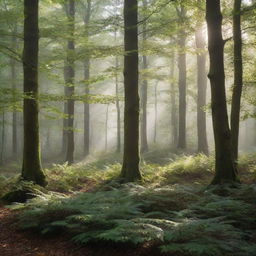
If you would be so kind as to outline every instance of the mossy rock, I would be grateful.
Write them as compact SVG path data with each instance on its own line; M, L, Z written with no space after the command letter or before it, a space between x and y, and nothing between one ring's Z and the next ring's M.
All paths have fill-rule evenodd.
M29 199L35 198L37 194L40 194L40 192L47 193L47 192L44 188L34 184L35 183L19 180L17 183L13 184L12 188L9 189L9 193L8 191L1 199L3 202L8 203L12 203L16 202L19 203L23 203L27 201Z
M1 200L6 203L15 203L13 202L23 203L27 201L29 199L31 199L35 197L35 194L33 194L33 191L26 189L17 189L19 190L14 190L9 192L3 196Z

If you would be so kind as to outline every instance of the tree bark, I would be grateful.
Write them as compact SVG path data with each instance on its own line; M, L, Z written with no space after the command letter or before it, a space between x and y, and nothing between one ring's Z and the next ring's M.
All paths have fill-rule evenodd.
M50 153L51 151L51 130L49 126L47 129L47 130L46 138L45 147Z
M24 99L23 111L24 121L24 138L23 157L22 178L40 185L46 185L45 176L42 170L41 164L40 153L39 130L39 125L38 114L39 110L38 101L38 62L39 40L38 13L38 0L24 0L24 40L23 59L24 81L24 93L26 96Z
M64 101L64 115L63 122L62 139L62 150L61 155L66 156L67 150L67 133L68 129L67 118L68 114L67 105L67 101ZM68 94L68 89L66 85L67 83L68 78L67 75L67 64L65 59L64 64L64 68L63 72L65 84L64 89L64 94L66 98Z
M75 19L75 1L73 0L68 0L68 19L69 25L68 23L69 31L69 38L67 44L67 55L66 78L66 84L68 100L67 101L67 111L68 115L67 122L67 142L66 161L69 165L73 163L74 161L74 146L75 148L74 141L74 107L75 103L73 98L71 97L74 95L75 91L74 83L75 73L74 66L75 62L74 58L75 48L74 37L75 23L74 25Z
M124 76L125 98L124 121L124 147L123 164L121 172L121 177L124 182L131 182L141 178L141 175L139 167L139 160L140 162L139 153L139 106L138 83L138 0L124 0L124 24L125 28L124 39L125 52L124 61Z
M87 102L85 102L84 105L84 155L85 157L89 155L90 153L90 104ZM90 76L90 60L89 55L88 57L84 62L84 71L85 89L85 94L88 95L90 94L89 82Z
M184 7L182 5L178 11L178 15L180 20L180 23L178 43L179 48L178 53L178 58L179 80L179 126L178 143L177 147L182 150L186 149L186 85L186 54L185 50L186 44L186 32L184 26L184 20L186 15L186 11Z
M107 104L106 112L105 127L105 152L107 152L108 148L108 126L109 112L109 104Z
M17 135L17 113L16 109L14 109L12 115L12 154L14 159L16 160L17 158L17 150L18 146ZM11 77L12 87L13 91L15 91L17 87L16 86L17 78L16 65L16 61L15 59L11 57L10 61L11 71ZM15 24L12 37L12 49L16 50L17 46L17 24ZM14 99L15 101L15 98Z
M158 89L157 91L158 82L155 83L154 92L154 134L153 141L155 145L157 141L157 131L158 115Z
M233 19L233 30L234 52L234 83L232 99L231 116L231 139L234 158L236 162L238 158L238 144L239 134L240 112L241 100L243 81L243 72L242 49L242 45L241 22L241 0L234 0Z
M144 153L148 151L147 131L147 98L148 82L146 77L144 77L142 82L141 93L141 108L142 112L141 117L141 131L140 129L141 134L140 139L141 137L141 153ZM147 36L146 29L147 31L147 25L145 20L143 24L142 35L142 41L143 49L145 52L145 47ZM148 67L148 62L147 57L144 53L142 57L143 65L143 70L146 71ZM148 5L147 0L143 0L143 6L144 10L146 10Z
M178 139L178 130L177 123L178 125L177 115L176 96L175 84L174 80L175 62L175 54L174 52L172 53L171 62L170 74L171 84L171 142L174 147L176 147Z
M117 120L117 140L116 153L120 153L121 151L121 112L119 96L119 83L118 78L119 60L117 55L115 58L115 84L116 98L116 102ZM118 26L116 26L115 29L115 42L117 42L117 38ZM116 0L116 4L115 2L116 8L116 15L118 15L117 8L118 4L118 0Z
M116 55L115 62L116 73L115 76L115 82L116 98L116 102L117 120L117 143L116 152L119 153L121 152L121 112L119 96L119 86L118 77L118 73L119 63L118 58Z
M0 151L1 149L0 154L0 165L4 165L4 159L5 143L5 112L3 109L2 116L2 124L1 129L2 127L1 132L1 146Z
M206 0L206 18L208 30L208 46L210 58L210 70L208 76L210 80L212 99L212 115L214 135L215 145L215 176L211 184L215 184L232 183L237 181L236 171L231 146L231 136L229 127L226 101L225 84L224 59L224 42L222 36L222 15L220 5L220 0Z
M85 157L89 155L90 153L90 105L87 101L84 104L84 155ZM84 62L84 70L85 90L85 94L89 96L90 90L89 85L90 75L90 56L89 51L87 51L86 58ZM91 15L91 0L87 0L87 5L86 12L84 18L84 23L86 31L86 39L89 40L89 26Z
M206 104L206 94L207 86L206 63L206 55L205 50L206 44L204 38L202 27L198 26L198 30L197 30L195 35L197 51L197 106L197 124L198 146L198 153L202 153L206 155L209 155L207 138L206 123L206 114L203 108Z

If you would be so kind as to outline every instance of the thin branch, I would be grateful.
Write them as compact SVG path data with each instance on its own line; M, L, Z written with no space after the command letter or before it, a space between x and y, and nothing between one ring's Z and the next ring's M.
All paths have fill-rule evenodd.
M159 6L161 7L157 8L154 10L147 16L143 19L137 22L139 23L136 24L140 25L139 24L143 23L148 20L151 16L158 12L165 7L170 3L174 1L175 0L168 0L168 1L161 5Z

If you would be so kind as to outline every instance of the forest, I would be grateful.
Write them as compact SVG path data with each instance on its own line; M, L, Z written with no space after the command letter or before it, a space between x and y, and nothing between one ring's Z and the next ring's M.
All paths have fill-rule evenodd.
M177 256L256 256L256 22L256 0L26 0L0 0L0 204L0 256Z

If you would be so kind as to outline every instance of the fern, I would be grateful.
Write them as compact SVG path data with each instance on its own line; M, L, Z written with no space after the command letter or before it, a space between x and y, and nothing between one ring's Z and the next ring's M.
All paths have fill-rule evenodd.
M24 208L19 217L21 226L25 228L32 228L46 235L50 233L62 230L73 235L73 242L84 244L91 242L130 243L136 245L146 243L152 246L160 245L161 251L184 256L217 256L221 255L230 256L246 256L252 255L255 248L253 241L253 235L256 229L254 213L255 213L256 202L252 200L251 192L256 190L254 185L242 186L238 189L229 188L228 196L220 196L215 194L210 190L203 190L199 187L171 185L159 187L149 187L133 184L122 185L111 187L109 184L101 190L89 193L79 193L71 197L58 193L51 193L45 194L41 192L37 197L24 204L15 207Z
M148 241L154 241L163 240L163 237L164 231L160 228L148 223L140 222L136 222L136 220L118 220L114 221L116 222L117 226L114 228L101 233L101 234L96 237L97 238L109 241L118 242L129 242L135 244L142 243Z
M235 228L228 222L223 221L219 218L213 218L215 219L199 220L188 220L178 225L175 229L171 231L165 232L165 241L169 242L168 244L161 246L162 252L181 253L184 255L199 255L210 256L217 255L215 256L228 255L240 255L241 252L243 255L247 255L248 249L248 244L242 240L244 233L239 230Z

